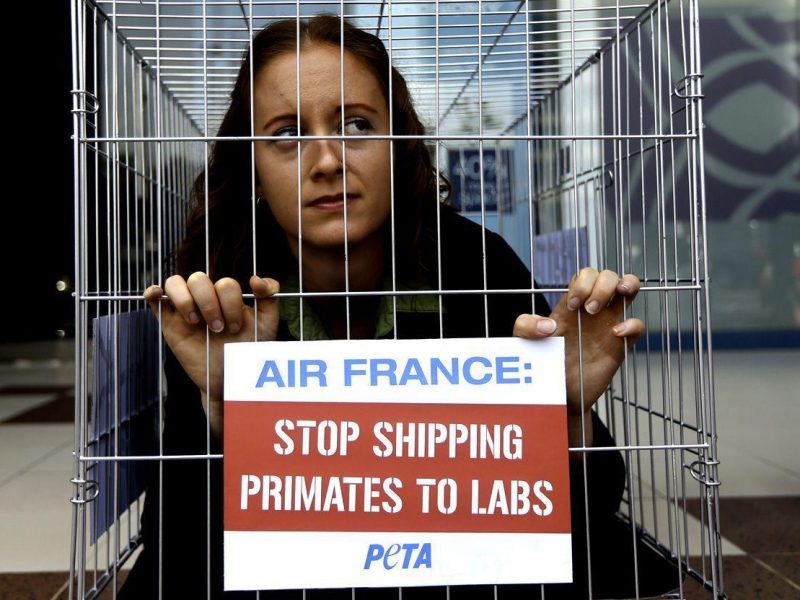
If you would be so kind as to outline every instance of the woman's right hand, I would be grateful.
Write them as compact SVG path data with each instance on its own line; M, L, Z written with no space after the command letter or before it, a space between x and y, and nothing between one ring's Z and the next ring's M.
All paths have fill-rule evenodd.
M241 287L233 278L224 278L213 283L206 273L196 272L185 279L177 274L167 279L163 290L158 286L150 286L145 292L144 297L155 316L160 319L165 340L187 374L200 390L204 409L209 419L212 433L219 438L222 432L223 344L232 342L267 341L276 339L279 318L277 299L271 297L280 290L278 282L268 278L251 277L249 283L256 300L255 307L244 305ZM208 357L205 349L208 338ZM207 374L206 364L211 367ZM164 301L165 292L169 302Z

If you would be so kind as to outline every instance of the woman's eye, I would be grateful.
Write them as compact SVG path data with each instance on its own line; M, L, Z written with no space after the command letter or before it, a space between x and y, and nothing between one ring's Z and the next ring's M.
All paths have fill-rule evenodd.
M287 126L282 128L281 128L274 132L271 136L280 137L290 137L297 136L298 132L296 126Z
M363 135L369 132L371 128L371 125L369 121L363 118L353 118L345 121L343 135Z

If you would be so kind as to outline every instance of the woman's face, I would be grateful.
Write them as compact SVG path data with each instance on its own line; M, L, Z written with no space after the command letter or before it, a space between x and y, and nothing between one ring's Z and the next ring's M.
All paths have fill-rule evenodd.
M303 247L333 248L343 245L345 233L344 210L346 190L348 244L354 247L368 240L380 240L390 212L390 161L389 142L385 140L356 140L347 142L343 153L342 142L334 140L310 140L301 142L299 160L296 140L281 141L256 141L255 157L258 180L257 192L268 204L277 221L286 233L292 252L297 255L299 230L298 205L302 222ZM389 118L386 100L376 77L355 57L348 52L344 53L344 112L341 106L340 49L328 44L315 44L302 49L300 55L300 135L364 135L389 133ZM274 58L255 75L255 135L282 136L297 135L296 54L289 52Z

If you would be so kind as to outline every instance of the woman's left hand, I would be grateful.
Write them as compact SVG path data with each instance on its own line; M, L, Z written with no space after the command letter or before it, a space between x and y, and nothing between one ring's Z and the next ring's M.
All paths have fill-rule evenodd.
M514 335L530 339L539 339L555 335L565 337L566 383L570 446L591 444L591 409L610 384L625 356L625 343L632 347L644 331L644 323L638 318L623 319L623 308L634 299L640 288L640 280L634 275L628 274L621 278L615 272L608 270L600 272L592 268L584 268L572 278L568 289L548 318L537 315L523 314L518 317L514 326ZM579 347L578 320L580 314L581 343Z

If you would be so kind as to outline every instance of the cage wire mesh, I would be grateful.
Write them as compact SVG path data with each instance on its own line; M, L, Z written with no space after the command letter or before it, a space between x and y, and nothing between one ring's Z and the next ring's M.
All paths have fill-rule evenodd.
M161 373L163 350L158 324L147 316L142 290L170 276L168 258L182 238L192 201L192 182L205 166L244 54L254 34L271 21L328 13L346 16L353 24L379 36L408 83L427 130L426 142L439 169L453 182L453 201L461 212L504 237L533 272L539 293L548 293L551 304L576 270L585 266L638 274L644 286L628 313L643 318L648 331L626 359L597 410L615 437L628 469L621 514L650 545L679 567L674 597L683 596L686 573L703 584L714 597L723 597L718 512L718 482L706 256L701 77L697 1L526 0L469 2L405 0L370 2L352 0L307 2L77 0L72 3L73 92L76 240L76 359L75 457L70 598L93 598L110 585L116 598L120 570L139 546L145 464L177 459L215 462L221 455L166 456L162 434L164 385ZM700 507L690 516L690 502Z

